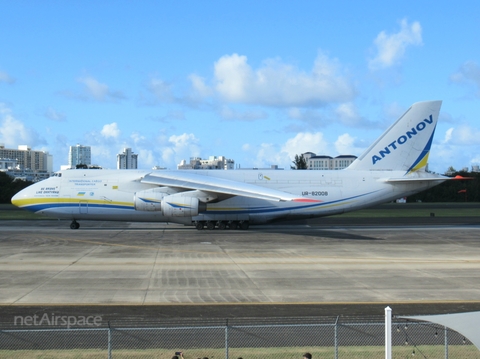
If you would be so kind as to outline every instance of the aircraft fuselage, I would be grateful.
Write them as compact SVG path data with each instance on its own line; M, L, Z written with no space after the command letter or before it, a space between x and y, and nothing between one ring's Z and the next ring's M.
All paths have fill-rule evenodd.
M126 170L66 170L58 173L53 177L35 184L15 196L12 202L18 206L43 215L61 219L80 220L84 219L149 222L167 222L191 224L201 221L247 221L251 224L259 224L277 220L309 218L343 213L390 201L426 189L445 180L439 177L438 181L422 181L395 183L384 182L385 178L404 176L404 172L380 171L320 171L302 170L292 171L270 170L211 170L189 171L198 175L220 178L277 190L292 194L299 197L300 201L273 201L236 196L216 202L205 203L198 212L191 216L182 212L165 215L160 207L145 208L138 205L137 195L160 187L140 181L152 171ZM157 171L156 175L161 176L164 171Z

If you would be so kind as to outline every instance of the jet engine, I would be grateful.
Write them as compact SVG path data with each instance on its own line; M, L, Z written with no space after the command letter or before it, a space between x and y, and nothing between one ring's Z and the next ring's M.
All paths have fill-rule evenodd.
M180 193L169 195L164 197L161 203L161 209L164 216L169 217L186 217L195 216L202 212L206 210L206 204L199 201L198 197L193 197L186 192L184 193Z
M135 210L142 211L161 211L161 202L164 197L168 195L163 188L153 188L147 190L136 192L134 196L134 204Z

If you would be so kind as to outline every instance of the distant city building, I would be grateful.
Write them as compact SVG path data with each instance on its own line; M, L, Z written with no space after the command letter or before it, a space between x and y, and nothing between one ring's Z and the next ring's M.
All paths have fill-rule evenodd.
M117 169L137 169L137 165L138 155L133 153L132 149L130 148L124 148L124 152L120 154L117 155Z
M48 152L44 151L33 151L30 147L26 145L22 145L18 146L18 149L11 149L5 148L4 144L0 144L0 159L9 160L16 160L17 164L14 167L20 170L29 170L36 171L53 172L53 157Z
M225 158L224 156L211 156L206 160L204 160L199 157L194 157L190 158L190 163L187 164L185 160L182 160L180 164L176 168L180 170L203 169L211 169L230 170L234 169L234 160Z
M17 161L16 159L12 159L0 158L0 171L13 170L17 168Z
M52 173L47 171L41 170L22 169L24 170L18 169L16 169L0 170L4 172L8 175L16 179L19 179L27 181L36 182L49 178Z
M89 146L85 146L78 144L75 146L70 146L69 153L69 167L74 169L78 165L82 164L83 165L87 165L87 166L91 164L91 147Z
M317 155L311 152L307 152L302 154L306 161L308 170L340 170L348 167L357 157L352 155L340 155L334 158L330 156L322 155Z

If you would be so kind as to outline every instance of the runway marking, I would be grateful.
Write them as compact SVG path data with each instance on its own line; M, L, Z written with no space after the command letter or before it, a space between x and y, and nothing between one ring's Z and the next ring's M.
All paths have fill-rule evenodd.
M286 254L273 252L268 254L263 254L248 252L239 253L235 253L237 257L260 258L262 259L269 258L273 261L260 263L263 265L288 264L323 264L334 265L357 264L400 264L404 263L413 264L456 264L460 263L467 264L475 264L480 263L480 259L420 259L400 257L385 257L369 258L342 256L326 256L298 255L294 258L291 257L291 253ZM162 247L132 245L88 240L71 239L43 236L41 238L57 241L77 242L103 246L142 249L166 252L206 254L218 257L222 254L228 256L235 264L252 265L260 265L256 262L241 262L233 260L232 254L226 254L221 245L211 244L219 247L222 251L207 251L189 250L173 249ZM330 260L333 262L294 262L288 259L293 259L297 260L302 259ZM188 265L205 265L205 259L201 259L197 263L195 258L189 258ZM208 265L219 265L232 264L232 262L208 262ZM175 262L179 259L171 258ZM278 259L284 259L284 261L278 261Z
M74 265L83 258L88 255L92 252L96 250L96 248L92 248L75 260L67 265L63 268L47 279L45 280L34 288L29 291L13 301L13 303L14 303L21 300L25 297L32 293L43 286L47 283L51 281L58 276L68 269L70 267Z

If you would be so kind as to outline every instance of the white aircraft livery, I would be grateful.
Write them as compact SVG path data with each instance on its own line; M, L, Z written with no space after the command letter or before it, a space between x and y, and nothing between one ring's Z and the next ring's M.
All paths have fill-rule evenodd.
M57 172L50 178L34 184L21 191L12 198L12 203L17 206L45 216L71 220L70 228L79 229L79 220L133 221L140 222L169 222L192 225L199 229L248 229L249 225L262 224L269 222L326 216L357 210L417 193L441 183L450 178L425 171L442 101L416 102L360 156L347 169L326 171L300 170L181 170L174 171L106 170L69 170Z

